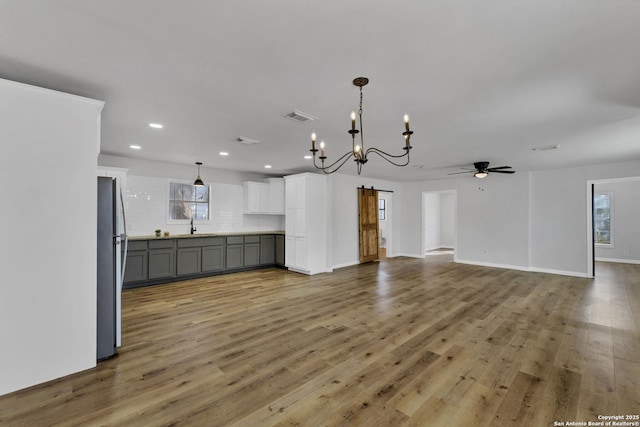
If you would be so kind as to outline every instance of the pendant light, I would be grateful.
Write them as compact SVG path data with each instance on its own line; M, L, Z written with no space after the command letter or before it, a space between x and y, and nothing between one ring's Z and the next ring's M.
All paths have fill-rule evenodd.
M202 180L200 176L200 167L202 164L202 162L196 162L196 164L198 168L198 174L196 180L195 180L193 185L196 186L204 186L204 182Z

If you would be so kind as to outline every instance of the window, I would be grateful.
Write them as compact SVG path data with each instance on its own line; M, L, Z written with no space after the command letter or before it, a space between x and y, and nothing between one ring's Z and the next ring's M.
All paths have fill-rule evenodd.
M189 184L177 183L171 182L169 190L169 220L189 220L193 218L196 221L207 221L209 218L209 203L210 195L209 186L196 186Z
M612 214L612 193L594 194L594 208L593 217L595 236L595 243L599 245L612 245L612 226L611 222Z
M379 199L378 202L379 220L386 220L386 200L384 199Z

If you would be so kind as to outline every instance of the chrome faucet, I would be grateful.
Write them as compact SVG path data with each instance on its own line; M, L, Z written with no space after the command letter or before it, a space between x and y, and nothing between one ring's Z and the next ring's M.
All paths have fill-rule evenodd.
M190 234L194 234L195 230L196 231L198 230L194 227L193 220L193 216L191 219L190 225L191 224Z

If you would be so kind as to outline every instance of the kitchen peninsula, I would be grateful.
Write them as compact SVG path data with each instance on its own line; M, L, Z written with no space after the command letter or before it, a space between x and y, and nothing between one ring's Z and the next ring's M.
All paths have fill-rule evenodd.
M133 236L129 238L124 281L125 289L171 282L181 280L277 266L284 267L284 231L279 231L258 232L212 233L175 235L167 237L143 236Z

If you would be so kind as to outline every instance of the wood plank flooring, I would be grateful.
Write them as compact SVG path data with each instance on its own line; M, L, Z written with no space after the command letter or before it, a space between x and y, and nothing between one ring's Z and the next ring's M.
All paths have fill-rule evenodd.
M636 415L640 410L640 265L598 264L596 280L453 264L450 255L437 255L419 259L395 258L310 277L275 268L124 291L123 298L123 343L118 356L99 364L97 368L0 397L0 426L512 426L553 426L555 421L598 421L598 415Z

